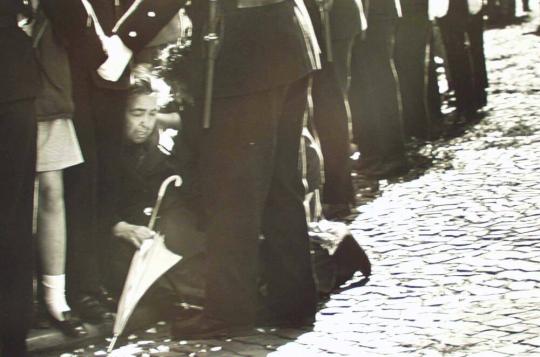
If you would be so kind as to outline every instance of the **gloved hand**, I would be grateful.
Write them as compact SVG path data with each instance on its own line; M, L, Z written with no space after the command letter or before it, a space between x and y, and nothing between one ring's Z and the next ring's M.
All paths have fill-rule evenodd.
M108 57L106 61L97 69L97 72L103 79L114 82L119 79L132 58L133 53L122 41L116 34L110 37L103 37L102 40L103 47Z

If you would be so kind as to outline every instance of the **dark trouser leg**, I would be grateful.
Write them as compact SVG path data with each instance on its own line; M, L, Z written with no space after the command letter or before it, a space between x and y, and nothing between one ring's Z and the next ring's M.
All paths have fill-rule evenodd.
M305 305L307 297L315 293L310 263L306 222L302 202L303 190L299 176L297 162L302 119L305 106L306 82L302 81L299 85L244 96L215 99L213 105L212 127L202 135L200 143L200 168L206 217L207 248L208 252L206 310L209 315L233 323L249 323L254 321L257 309L258 295L259 237L263 230L262 215L277 217L282 213L286 214L286 220L275 224L282 234L278 237L272 232L266 234L271 249L264 254L283 263L277 271L270 271L269 296L281 294L292 298L280 307L280 311L288 311L292 305L297 309ZM294 110L292 116L288 106L303 104L302 108ZM287 242L286 247L282 250L281 242ZM304 304L298 306L298 299Z
M428 109L432 123L440 123L440 119L442 118L441 105L441 100L440 91L438 83L437 65L435 62L436 45L435 34L435 29L433 23L431 25L431 34L429 42L429 57L428 80Z
M80 66L72 59L73 97L75 105L74 122L85 163L65 169L65 194L68 241L67 264L68 295L73 299L79 295L96 293L101 285L101 269L107 264L107 241L110 236L109 228L113 214L119 175L118 171L125 105L125 91L103 89L96 86L85 67Z
M351 77L349 93L349 101L353 134L353 141L359 148L364 159L373 160L378 160L379 153L377 149L376 141L370 139L370 135L374 135L377 125L371 112L371 107L367 104L368 88L369 90L367 67L368 46L366 40L362 40L358 35L353 46L351 62Z
M350 99L353 121L353 127L356 126L355 133L355 139L363 156L367 159L374 157L396 157L404 154L404 141L398 84L393 57L395 29L395 20L375 15L370 18L370 23L365 41L355 44L353 48L353 72L350 95Z
M95 259L101 269L97 272L101 280L106 274L110 260L108 246L111 233L110 229L114 223L111 219L116 216L117 203L120 181L121 153L123 141L125 110L127 91L123 90L116 90L94 87L92 96L93 118L95 125L95 135L98 165L97 170L97 212L97 234L94 239L97 250Z
M265 307L276 317L292 319L310 317L315 314L317 300L316 291L312 268L305 212L303 204L304 192L298 167L298 154L305 102L306 84L303 80L289 86L277 127L277 142L274 153L274 167L270 187L265 204L262 229L265 239L262 246L262 261L264 269L264 276L268 285Z
M313 118L315 129L320 140L324 161L325 184L323 190L323 203L334 204L344 204L352 202L353 192L349 159L349 142L348 121L344 98L335 75L334 64L325 62L323 70L314 73L312 93L314 108L314 114Z
M351 60L352 50L355 38L338 39L333 42L334 68L336 75L337 80L341 89L344 94L344 96L348 96L348 91L350 86L351 64ZM360 37L357 38L360 40Z
M67 284L67 291L69 299L75 299L81 294L93 293L97 290L100 284L98 275L97 248L94 241L96 234L96 197L97 159L95 137L95 125L92 118L92 83L85 69L78 67L76 61L72 61L73 97L75 105L75 109L73 121L84 159L83 164L68 168L64 172L64 196L66 208L67 242L66 270Z
M0 179L2 183L0 187L0 195L2 202L0 206L0 356L18 357L26 356L26 335L30 327L32 306L33 249L32 230L33 200L35 169L36 141L36 126L34 114L34 100L23 100L15 102L0 103Z
M486 66L486 61L484 53L483 29L484 25L483 14L482 11L478 14L470 17L467 26L467 33L470 45L470 52L474 84L474 95L475 105L477 108L481 108L487 104L487 98L486 89L488 86L488 82Z
M395 50L396 62L396 68L398 73L402 99L404 129L407 135L420 138L428 138L430 126L429 115L427 108L427 90L428 82L429 50L428 44L430 31L430 23L426 15L419 14L411 14L399 20L396 38L396 46Z
M439 23L443 40L447 53L448 67L450 72L452 84L451 86L455 91L457 112L460 114L469 115L474 112L473 97L473 91L474 85L472 77L473 76L470 59L469 52L465 44L465 29L458 26L446 17L440 19Z

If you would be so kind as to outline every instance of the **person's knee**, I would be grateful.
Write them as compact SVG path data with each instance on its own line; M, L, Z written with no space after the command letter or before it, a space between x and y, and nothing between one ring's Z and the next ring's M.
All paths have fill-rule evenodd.
M39 197L40 207L49 211L61 209L63 206L64 198L64 194L62 178L61 173L53 172L47 172L39 175Z

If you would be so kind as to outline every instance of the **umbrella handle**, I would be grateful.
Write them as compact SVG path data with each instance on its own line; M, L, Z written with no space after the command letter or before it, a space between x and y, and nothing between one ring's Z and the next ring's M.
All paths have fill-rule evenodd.
M152 213L148 226L149 229L153 230L159 209L161 205L162 200L164 196L168 186L173 182L174 182L175 187L179 187L182 183L182 178L178 175L172 175L163 181L158 192L157 200Z

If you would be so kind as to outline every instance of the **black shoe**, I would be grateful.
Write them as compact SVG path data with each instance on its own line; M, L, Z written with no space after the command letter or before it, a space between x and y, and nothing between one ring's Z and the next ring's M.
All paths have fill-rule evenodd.
M62 313L64 320L60 321L56 319L49 314L49 320L53 326L59 330L65 335L69 337L81 337L85 336L89 333L82 324L80 320L73 316L70 311Z
M376 157L368 158L362 158L361 156L361 158L355 161L353 161L352 166L353 170L357 171L361 174L372 169L378 165L381 160L381 159Z
M323 216L327 219L329 220L343 218L351 214L351 211L350 204L344 203L340 203L336 204L323 204Z
M365 173L367 176L372 177L379 179L385 179L400 176L406 174L410 169L410 165L406 157L398 157L392 159L386 160L378 165L378 166L370 170Z
M287 328L301 328L308 327L313 325L315 321L315 315L309 315L307 316L288 316L284 317L274 316L267 316L259 318L257 322L258 326L268 327Z
M175 320L171 324L171 334L174 338L188 340L209 339L240 336L246 336L253 333L253 327L248 324L229 324L224 321L206 316L203 312L188 319Z
M73 304L73 308L76 310L82 320L89 322L93 324L97 324L105 322L110 322L114 320L114 314L109 311L98 299L91 295L83 295Z
M116 299L113 296L106 288L102 287L101 287L96 295L96 296L98 300L104 307L110 311L116 311L118 303Z

